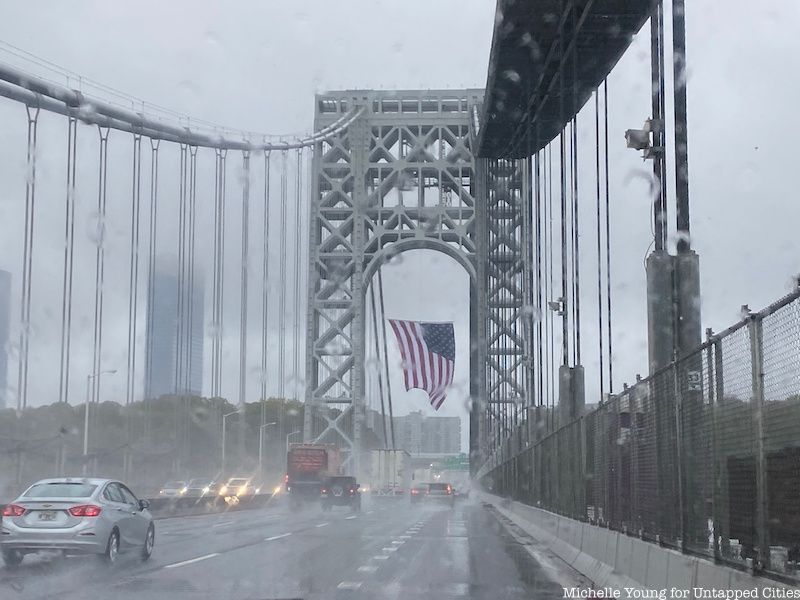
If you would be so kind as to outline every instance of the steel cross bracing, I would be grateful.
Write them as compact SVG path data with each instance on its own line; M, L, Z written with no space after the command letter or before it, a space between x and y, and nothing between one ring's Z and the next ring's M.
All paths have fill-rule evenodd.
M370 280L380 266L409 249L434 249L451 256L469 272L473 288L473 300L485 297L485 285L478 272L487 255L476 239L476 179L472 140L471 109L482 101L482 91L413 91L391 92L361 91L335 92L317 97L315 126L323 127L358 107L362 112L345 131L315 145L311 215L306 364L307 383L304 440L337 444L345 451L350 470L358 472L361 433L365 404L364 366L365 350L365 296ZM473 311L473 330L480 339L472 339L472 348L484 348L482 328L478 326L479 311Z
M525 280L530 270L530 221L526 217L530 200L530 182L528 164L526 160L479 159L478 173L484 180L486 210L485 219L487 258L485 276L485 319L487 351L486 374L486 431L489 445L498 447L520 421L522 409L533 404L529 396L532 349L530 325L538 309L532 305L530 284Z

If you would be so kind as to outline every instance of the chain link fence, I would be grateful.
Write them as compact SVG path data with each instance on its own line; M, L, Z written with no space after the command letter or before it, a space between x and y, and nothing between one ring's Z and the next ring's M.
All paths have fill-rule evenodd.
M800 288L759 313L752 314L720 334L712 335L696 350L604 402L586 415L548 434L529 436L507 447L520 449L512 456L507 452L491 457L488 469L478 474L488 488L534 506L646 539L687 553L704 555L719 562L763 572L785 579L800 581ZM548 417L541 412L531 412L528 418L542 421ZM533 422L526 431L540 431L542 422Z

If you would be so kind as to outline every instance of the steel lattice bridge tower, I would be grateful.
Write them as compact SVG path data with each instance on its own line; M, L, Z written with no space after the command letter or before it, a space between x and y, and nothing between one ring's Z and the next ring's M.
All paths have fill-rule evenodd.
M492 216L506 223L502 229L493 228L486 204L478 201L481 191L481 167L475 159L474 142L483 94L482 90L451 90L443 91L340 91L317 96L315 129L321 129L358 107L360 116L338 134L316 144L313 165L306 357L306 403L304 437L307 442L336 443L347 453L351 471L358 472L365 407L365 296L370 280L380 267L406 250L425 249L443 252L461 265L470 276L470 393L473 400L470 433L472 451L486 433L479 415L485 407L487 381L495 386L489 396L521 394L521 381L508 371L517 371L522 359L510 366L494 348L520 338L508 336L518 320L522 306L520 268L504 266L507 260L518 265L519 212L515 198L504 198L504 208ZM518 347L511 354L522 356ZM503 298L492 305L491 298Z

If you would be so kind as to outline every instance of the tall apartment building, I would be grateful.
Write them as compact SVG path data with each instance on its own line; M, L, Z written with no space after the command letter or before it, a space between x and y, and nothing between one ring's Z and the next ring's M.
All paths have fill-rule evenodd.
M192 304L189 312L188 292L183 295L188 299L179 320L179 281L177 263L175 257L159 257L150 282L153 301L147 308L147 325L145 347L145 398L151 400L165 395L180 394L201 395L203 378L204 320L204 288L202 276L195 269ZM188 347L185 341L181 350L183 358L178 365L179 330L189 337Z

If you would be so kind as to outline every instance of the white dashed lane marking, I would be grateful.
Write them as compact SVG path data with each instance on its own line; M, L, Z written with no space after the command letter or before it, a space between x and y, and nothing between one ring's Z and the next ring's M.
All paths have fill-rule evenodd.
M386 560L389 558L388 555L377 555L372 558L375 560Z
M316 525L315 527L318 528L324 527L329 525L329 523L327 522Z
M373 573L377 571L378 567L373 565L363 565L365 566L361 566L357 569L360 573L361 572Z
M353 590L358 589L362 586L362 582L351 582L343 581L338 584L337 589L348 589Z
M293 534L290 532L265 538L265 541L272 541L290 536Z
M168 565L164 567L169 569L183 566L198 562L212 558L219 555L219 553L213 553L206 555L202 556L192 559Z
M346 516L345 520L349 520L356 519L357 517L356 515L352 515L347 517Z

